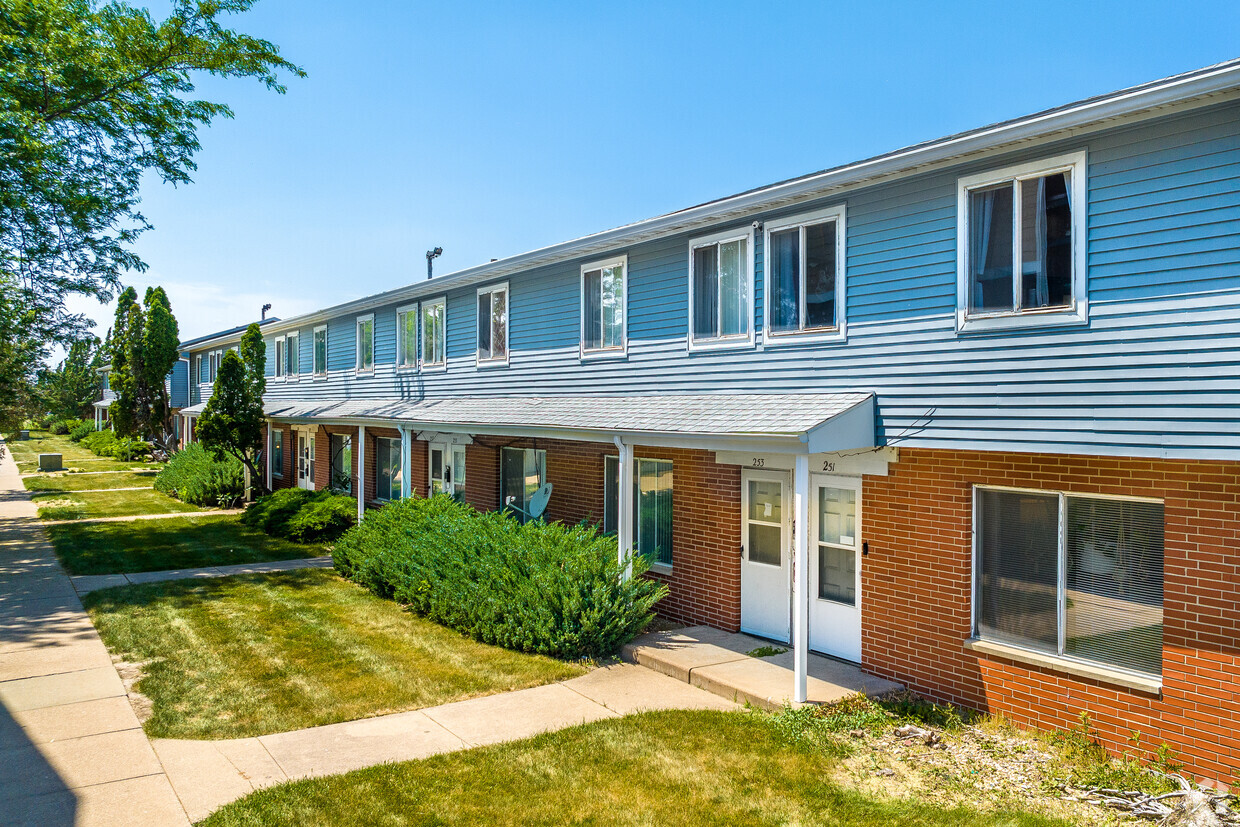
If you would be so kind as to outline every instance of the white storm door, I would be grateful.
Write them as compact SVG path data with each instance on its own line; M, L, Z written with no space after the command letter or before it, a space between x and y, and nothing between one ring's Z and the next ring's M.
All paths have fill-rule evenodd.
M861 662L861 479L815 476L812 484L810 550L810 572L809 649L854 662Z
M314 458L315 438L311 432L303 431L297 431L297 455L298 459L297 472L297 481L298 487L309 490L314 490Z
M789 504L790 477L786 472L744 471L742 477L741 631L786 643L790 637L791 596L790 509Z

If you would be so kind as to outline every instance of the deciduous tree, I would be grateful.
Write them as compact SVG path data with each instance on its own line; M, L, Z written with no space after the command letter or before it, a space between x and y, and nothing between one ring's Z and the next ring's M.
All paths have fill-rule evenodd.
M242 336L239 351L226 351L219 367L213 392L197 422L195 431L198 441L219 459L226 455L236 457L249 471L252 485L260 494L266 493L265 476L260 470L259 461L262 452L264 428L263 394L265 390L265 344L258 324L251 324Z

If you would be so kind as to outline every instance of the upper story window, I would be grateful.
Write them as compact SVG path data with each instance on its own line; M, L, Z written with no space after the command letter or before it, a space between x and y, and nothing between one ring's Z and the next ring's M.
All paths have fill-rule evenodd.
M418 362L417 348L418 310L416 304L398 309L396 316L397 322L397 349L396 366L401 367L416 367Z
M195 364L194 371L194 381L200 384L205 381L203 371L203 361L201 355L196 355L194 363Z
M356 318L356 371L372 371L374 367L374 318L373 313Z
M617 258L582 266L582 354L623 352L626 345L627 267L627 255Z
M444 367L446 363L446 299L442 297L431 301L423 302L421 308L422 330L422 342L421 365L425 367Z
M834 334L843 330L843 314L845 306L844 269L845 209L841 206L767 223L765 240L766 298L766 329L771 336L766 341L793 334Z
M274 342L275 348L274 374L277 378L285 376L286 364L286 341L284 337L277 337Z
M327 334L328 330L326 325L315 327L313 334L312 368L315 376L327 376Z
M285 375L289 377L295 377L299 375L300 371L300 340L299 333L294 332L287 334L286 340L285 363Z
M958 187L958 329L978 330L1086 321L1085 262L1085 152L1081 152L961 178Z
M506 364L508 360L508 284L504 283L478 289L478 340L477 357L478 363Z
M748 228L693 240L690 244L690 347L750 343L752 339L753 295L752 284L752 261L753 233Z
M1159 501L977 486L974 498L974 624L977 637L1071 660L1083 661L1155 677L1162 672L1164 549L1164 505Z

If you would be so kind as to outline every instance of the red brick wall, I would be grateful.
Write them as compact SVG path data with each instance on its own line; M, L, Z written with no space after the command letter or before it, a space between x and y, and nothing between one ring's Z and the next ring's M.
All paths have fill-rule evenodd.
M669 586L669 595L659 606L659 613L681 622L709 624L734 631L739 629L740 467L715 464L713 451L635 447L635 457L647 459L667 459L673 462L673 564L671 574L650 574ZM499 507L499 451L504 446L546 449L547 479L555 488L547 512L548 518L569 523L602 521L604 505L604 456L617 454L614 444L552 440L510 439L475 437L475 443L467 447L466 495L469 502L483 511Z
M1049 728L1079 727L1079 712L1086 710L1102 741L1113 750L1131 749L1130 733L1139 730L1143 750L1166 743L1201 777L1234 785L1240 776L1240 632L1240 463L1159 460L904 449L886 477L865 477L863 497L863 534L870 552L863 560L863 661L867 669L939 698L1006 716L1021 725ZM970 637L972 487L974 483L1158 498L1165 501L1165 550L1163 692L1156 696L966 651L962 644Z

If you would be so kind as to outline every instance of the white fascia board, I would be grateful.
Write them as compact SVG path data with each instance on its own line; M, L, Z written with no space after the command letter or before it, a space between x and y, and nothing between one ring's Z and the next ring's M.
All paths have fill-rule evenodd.
M875 447L877 414L876 409L875 398L872 394L867 399L821 423L808 431L805 438L808 453L812 454L843 451Z

